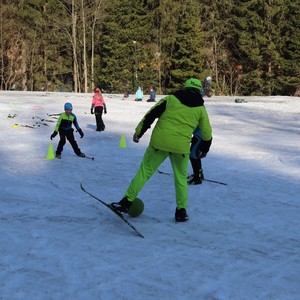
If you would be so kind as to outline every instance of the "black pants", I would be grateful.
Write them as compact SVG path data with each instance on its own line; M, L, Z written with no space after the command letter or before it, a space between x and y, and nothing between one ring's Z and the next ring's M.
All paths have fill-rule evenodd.
M76 155L78 155L82 152L81 151L78 146L77 143L74 138L74 129L71 129L71 130L64 131L66 130L61 130L59 131L60 139L56 152L57 155L59 155L62 153L64 145L65 145L66 141L66 139L69 141Z
M192 166L194 178L197 179L201 178L200 177L200 172L202 169L202 163L200 158L195 159L190 157L190 161Z
M105 127L102 117L103 111L103 106L98 106L96 107L95 108L95 112L96 126L96 130L99 131L104 131Z
M198 137L193 136L191 145L190 150L191 154L190 155L190 161L192 166L194 177L198 179L200 175L200 172L202 168L202 164L201 160L198 155L199 155L200 150L199 148L201 143L201 139L197 138Z

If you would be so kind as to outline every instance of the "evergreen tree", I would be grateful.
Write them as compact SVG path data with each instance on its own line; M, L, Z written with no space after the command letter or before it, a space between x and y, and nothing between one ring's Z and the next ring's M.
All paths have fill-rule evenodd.
M280 0L265 1L255 0L249 0L247 1L239 1L233 10L234 14L233 21L233 26L235 29L235 40L236 48L232 50L233 55L242 66L242 71L241 94L262 95L283 94L285 84L280 77L281 70L284 69L287 63L282 55L285 51L285 47L283 30L286 26L287 13L285 13L288 7L286 1Z
M96 85L110 92L135 91L138 86L143 86L145 94L150 86L156 86L159 93L167 93L180 87L187 77L194 76L202 79L209 75L213 77L213 88L216 94L272 95L300 95L300 49L299 45L300 15L300 2L288 0L114 0L1 0L0 7L0 89L89 91Z
M16 15L15 16L19 27L20 25L20 34L21 42L20 40L22 58L20 66L20 72L22 75L22 90L41 90L45 89L47 84L44 74L45 60L44 46L44 40L43 40L45 29L45 25L42 14L43 14L43 5L44 1L40 0L30 0L26 1L19 1L17 5Z
M202 0L198 1L200 6L201 18L204 43L204 50L206 54L206 60L207 66L205 70L206 72L206 76L211 76L213 79L212 84L212 88L215 94L219 95L226 94L232 94L236 92L239 84L239 63L233 60L229 49L235 48L235 44L231 42L231 35L235 32L231 22L232 16L232 8L234 5L235 1L231 0Z
M203 36L200 25L200 8L196 1L192 0L187 1L179 1L178 5L176 30L173 47L170 57L170 66L169 83L168 85L170 89L177 89L181 87L186 79L190 77L196 77L200 79L204 78L205 58L203 50L204 43L203 42Z
M0 5L0 14L1 12L0 21L1 26L0 29L0 41L1 45L0 49L1 57L1 89L7 90L12 89L19 88L16 83L21 79L21 76L19 71L19 67L21 59L20 40L19 26L15 20L16 8L16 3L9 1L3 1Z
M97 84L105 89L106 91L123 92L127 90L133 91L137 86L141 84L140 75L136 75L141 67L141 62L143 42L147 32L144 26L145 11L143 5L143 1L123 0L112 0L107 8L108 14L103 27L103 33L101 43L99 46L100 52L100 66Z
M282 8L282 20L280 28L281 38L281 43L282 47L281 49L282 65L278 66L276 71L278 74L278 85L279 89L274 90L279 94L300 96L300 38L299 40L300 32L300 1L283 1L285 2Z
M48 90L73 91L73 60L72 51L71 28L70 14L71 6L70 2L64 2L56 0L47 0L43 16L46 24L46 31L44 37L45 43L44 52L45 50L46 68L46 73L48 81Z

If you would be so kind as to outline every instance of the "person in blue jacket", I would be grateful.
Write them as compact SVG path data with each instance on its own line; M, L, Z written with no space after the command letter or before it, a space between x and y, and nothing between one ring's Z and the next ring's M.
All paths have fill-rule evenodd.
M196 185L201 184L204 177L202 168L201 157L200 159L201 151L201 147L200 149L201 141L201 131L199 127L200 126L197 126L193 133L193 135L190 150L190 160L193 171L193 175L188 178L188 184L191 185Z
M156 102L155 97L156 99L156 91L154 87L151 87L150 92L150 98L146 101L149 102Z
M77 130L80 135L81 138L83 138L84 134L78 124L76 115L72 113L73 107L71 103L65 103L64 108L65 112L60 115L56 125L56 127L54 131L51 135L50 137L51 141L59 132L60 138L56 152L56 158L60 159L62 151L67 139L70 143L76 155L80 157L85 157L85 154L81 152L74 137L74 130L72 127L73 123Z

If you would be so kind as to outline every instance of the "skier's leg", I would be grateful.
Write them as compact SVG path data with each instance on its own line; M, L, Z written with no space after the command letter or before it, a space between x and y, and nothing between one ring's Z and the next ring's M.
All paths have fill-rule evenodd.
M199 179L200 177L199 178L201 168L200 167L201 160L198 158L191 158L190 156L190 160L193 171L193 175L195 179Z
M131 182L125 194L125 195L129 201L133 201L137 196L140 191L143 187L145 183L149 180L156 171L159 165L165 160L169 153L167 152L158 150L151 147L148 147L145 153L139 169L136 175Z
M105 127L102 119L103 109L103 107L101 106L99 106L95 108L95 112L96 122L97 127L96 129L97 131L101 131L104 130Z
M60 138L60 140L57 147L56 154L57 155L61 155L61 154L63 150L63 148L66 142L66 138L65 131L61 131L59 132Z
M169 157L172 165L174 176L174 180L176 195L176 201L177 207L178 209L187 207L188 189L187 180L186 180L189 157L189 155L187 154L175 154L173 153L169 155Z
M80 150L76 141L74 137L74 129L70 129L72 130L68 130L66 134L67 139L70 143L72 147L74 152L75 152L75 154L79 156L81 154L81 150Z

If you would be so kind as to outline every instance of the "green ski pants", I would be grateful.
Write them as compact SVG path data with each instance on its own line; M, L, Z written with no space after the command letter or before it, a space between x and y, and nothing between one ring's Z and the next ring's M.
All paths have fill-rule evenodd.
M188 190L187 181L187 171L189 158L189 154L177 154L159 150L152 147L148 147L145 153L139 169L136 175L131 182L125 194L125 195L129 201L133 201L141 190L145 184L152 176L156 171L160 164L169 156L173 170L174 176L174 180L176 195L176 203L178 209L187 207Z

